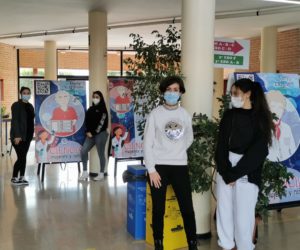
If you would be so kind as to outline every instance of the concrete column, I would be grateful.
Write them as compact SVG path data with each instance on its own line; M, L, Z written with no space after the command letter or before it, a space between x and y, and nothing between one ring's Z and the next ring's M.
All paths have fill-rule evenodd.
M57 80L57 57L56 42L54 41L46 41L44 42L45 60L45 74L44 79L47 80Z
M103 12L97 11L90 11L89 14L89 88L90 98L94 91L99 90L103 93L108 110L109 110L108 86L107 81L107 14ZM90 157L90 172L94 173L98 173L100 170L100 164L98 155L95 147L91 150ZM90 105L91 103L91 97L90 99Z
M261 46L260 65L260 72L265 72L276 73L277 67L277 27L273 26L269 27L266 27L262 29L261 36Z
M215 81L213 92L213 117L218 118L219 118L219 114L220 104L221 104L218 100L218 98L221 98L223 94L224 88L224 69L222 68L215 68L214 71L214 83Z
M214 70L213 66L214 38L215 8L215 0L182 0L182 72L185 78L186 88L186 93L183 97L183 105L188 111L191 114L200 112L206 114L210 117L212 116L213 84L214 79L213 76ZM204 194L193 195L193 200L196 218L197 234L200 235L209 235L211 230L210 225L211 199L210 191Z

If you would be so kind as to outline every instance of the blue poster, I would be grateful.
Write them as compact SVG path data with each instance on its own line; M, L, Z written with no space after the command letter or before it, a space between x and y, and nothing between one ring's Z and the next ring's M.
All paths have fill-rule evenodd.
M138 132L136 125L139 117L134 111L134 105L132 95L133 87L135 80L126 78L109 78L109 91L110 101L111 123L111 133L112 155L116 158L132 158L141 157L143 154L143 144L142 139Z
M270 199L270 204L273 204L300 201L300 132L300 95L299 76L296 74L285 74L263 73L234 73L235 80L242 78L247 78L260 83L264 90L271 112L276 114L278 120L274 120L275 128L275 133L273 134L272 145L269 149L268 159L275 162L280 162L287 167L289 172L293 173L294 179L284 185L286 185L286 196L281 199L271 194Z
M35 121L35 129L36 141L35 152L37 163L54 162L76 162L81 161L80 151L85 138L85 133L84 122L86 106L86 86L85 81L59 81L37 80L35 82L35 110L36 114Z

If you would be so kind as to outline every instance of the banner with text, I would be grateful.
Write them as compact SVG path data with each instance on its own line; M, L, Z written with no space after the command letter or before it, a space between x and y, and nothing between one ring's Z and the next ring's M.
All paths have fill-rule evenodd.
M36 159L38 163L53 162L76 162L81 161L80 151L85 138L85 133L84 122L86 106L86 85L85 81L58 81L36 80L35 83L35 110L36 114L35 121L35 127L36 145L35 147Z
M136 126L137 122L140 118L134 111L134 106L132 96L133 87L135 80L126 78L109 78L110 107L111 117L111 133L112 155L116 158L134 158L143 156L143 143L142 138L139 134Z

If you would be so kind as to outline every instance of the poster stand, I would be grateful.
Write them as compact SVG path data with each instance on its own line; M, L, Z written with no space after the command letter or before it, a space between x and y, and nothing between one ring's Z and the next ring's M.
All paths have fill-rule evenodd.
M42 184L44 182L45 170L46 165L56 164L60 164L60 165L64 164L66 165L68 163L76 163L74 162L49 162L45 163L38 163L37 175L40 177L40 171L42 168L42 173L41 180ZM80 162L76 162L78 165L78 173L80 173L81 172L80 167Z

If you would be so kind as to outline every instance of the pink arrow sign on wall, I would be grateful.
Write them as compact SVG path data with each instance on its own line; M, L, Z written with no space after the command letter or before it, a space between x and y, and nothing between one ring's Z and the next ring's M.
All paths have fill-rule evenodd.
M235 54L245 48L242 45L236 41L232 42L219 41L215 41L214 44L214 50L216 51L233 52L233 54Z

